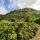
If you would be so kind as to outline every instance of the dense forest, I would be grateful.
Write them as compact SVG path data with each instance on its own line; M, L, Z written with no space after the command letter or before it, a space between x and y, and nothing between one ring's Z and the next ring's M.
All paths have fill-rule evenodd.
M39 26L40 28L40 12L36 10L29 8L23 8L25 9L20 9L12 11L9 13L5 15L0 15L0 40L27 40L31 39L35 36L38 29Z

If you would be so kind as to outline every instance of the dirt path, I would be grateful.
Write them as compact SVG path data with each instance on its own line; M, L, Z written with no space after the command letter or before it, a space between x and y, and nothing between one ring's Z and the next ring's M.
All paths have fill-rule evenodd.
M35 37L29 40L40 40L40 28L39 26L37 33Z

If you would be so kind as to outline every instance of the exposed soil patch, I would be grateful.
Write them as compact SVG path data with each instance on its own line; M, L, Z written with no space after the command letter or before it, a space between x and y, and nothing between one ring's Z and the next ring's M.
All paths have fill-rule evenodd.
M40 27L39 27L35 37L29 40L40 40Z

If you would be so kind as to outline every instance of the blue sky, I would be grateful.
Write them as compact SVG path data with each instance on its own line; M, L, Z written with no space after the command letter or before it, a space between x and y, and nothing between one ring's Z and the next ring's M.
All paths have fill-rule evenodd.
M9 0L4 0L4 6L7 11L11 11L18 8L18 6L14 4Z
M3 14L3 11L5 15L6 13L14 10L19 8L16 3L15 5L11 0L0 0L0 11L1 13L0 14ZM6 12L5 13L5 11L6 11Z
M11 11L21 8L26 8L24 7L28 8L26 7L32 8L38 10L40 10L40 0L0 0L0 14L5 14Z

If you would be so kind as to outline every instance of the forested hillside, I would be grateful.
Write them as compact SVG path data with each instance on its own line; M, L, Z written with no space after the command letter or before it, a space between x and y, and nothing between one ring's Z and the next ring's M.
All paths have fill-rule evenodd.
M35 36L38 29L40 25L40 12L37 11L33 9L27 8L23 8L25 9L20 9L12 11L9 13L5 15L0 15L0 40L28 40L34 37ZM39 14L38 15L38 13L39 13Z

